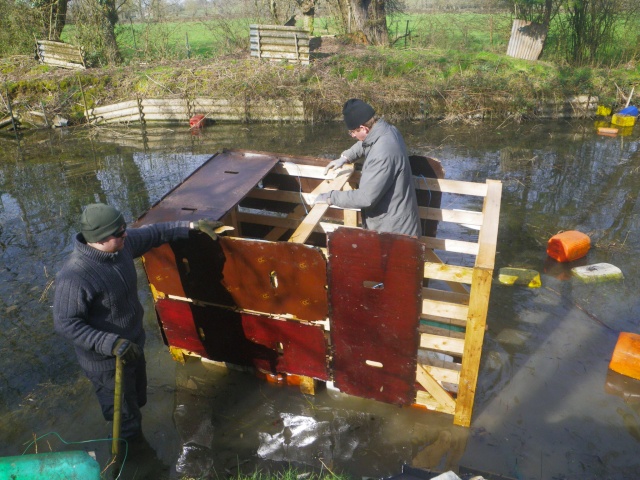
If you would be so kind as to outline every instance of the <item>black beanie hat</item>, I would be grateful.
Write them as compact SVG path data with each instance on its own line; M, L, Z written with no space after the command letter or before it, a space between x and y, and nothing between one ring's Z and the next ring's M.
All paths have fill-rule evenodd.
M118 210L111 206L101 203L89 204L84 210L81 217L81 232L85 239L89 243L93 243L101 241L120 230L125 223L123 215Z
M358 99L353 98L346 101L343 107L343 111L344 121L348 130L352 130L356 129L375 116L375 111L372 106Z

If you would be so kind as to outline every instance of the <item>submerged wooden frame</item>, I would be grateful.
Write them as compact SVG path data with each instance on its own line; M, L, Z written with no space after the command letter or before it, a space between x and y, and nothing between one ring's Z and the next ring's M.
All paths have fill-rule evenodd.
M479 368L495 259L502 187L500 181L470 182L445 179L438 161L422 157L411 158L422 221L427 222L426 235L418 238L360 230L359 212L312 203L315 196L326 191L357 188L360 172L346 167L326 177L323 172L328 160L234 150L219 152L138 220L138 226L163 220L217 218L235 230L215 243L195 233L188 241L152 250L143 258L165 341L175 354L194 353L213 360L252 367L269 376L277 376L305 385L305 392L314 392L314 382L341 379L345 390L369 398L404 405L415 405L451 415L456 425L470 426ZM363 337L363 350L351 357L339 348L344 330L335 322L340 314L347 329L351 321L345 307L354 298L375 316L354 315L352 339ZM379 252L369 265L352 265L359 284L344 282L350 267L340 262L352 247ZM357 294L352 288L361 289L369 271L389 282L386 294L373 285ZM356 373L358 385L353 385L344 367L371 368L371 375ZM398 349L383 346L382 334L402 336ZM383 361L376 360L377 347L386 348ZM447 206L458 204L464 208L441 208L441 197ZM408 318L393 316L402 307ZM289 248L285 244L298 244L302 248Z

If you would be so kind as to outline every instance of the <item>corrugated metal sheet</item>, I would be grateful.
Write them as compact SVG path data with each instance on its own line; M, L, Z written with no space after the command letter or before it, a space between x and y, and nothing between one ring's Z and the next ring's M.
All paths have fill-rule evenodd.
M514 20L510 40L508 45L507 54L512 57L529 60L537 60L541 53L547 33L547 28L542 25L523 20Z

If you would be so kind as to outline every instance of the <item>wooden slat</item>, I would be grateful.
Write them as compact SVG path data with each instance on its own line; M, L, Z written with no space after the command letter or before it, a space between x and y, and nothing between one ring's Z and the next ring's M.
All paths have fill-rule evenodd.
M432 249L425 249L425 260L434 263L445 264ZM468 293L467 288L463 285L457 282L453 281L447 281L446 283L452 291L464 294Z
M463 224L467 224L480 226L483 225L483 213L481 212L468 211L464 210L457 210L439 209L424 207L419 207L420 218L425 219L442 221Z
M469 307L465 305L460 305L452 303L423 299L422 302L422 313L421 318L438 320L439 319L448 319L458 321L454 324L465 326L467 320Z
M441 179L437 179L418 177L414 176L414 181L416 189L438 191L445 193L459 194L485 197L487 190L486 184L453 180Z
M460 377L460 371L455 369L436 366L424 364L421 364L422 368L423 368L436 380L443 383L449 383L455 385L459 385Z
M308 204L313 200L312 194L300 192L265 188L254 188L247 196L247 198L252 198L273 201L278 201L290 203L300 203L302 199L303 201Z
M469 284L472 284L473 268L429 262L425 262L424 273L425 278L429 278L439 280Z
M329 206L328 204L318 204L313 206L311 211L292 235L289 242L304 243L308 238L316 227L318 223L325 213ZM331 180L323 182L314 189L314 193L318 194L335 190L341 190L343 186L347 183L354 170L351 167L351 171L347 170L342 174Z
M441 336L424 333L420 335L420 348L429 349L461 356L464 348L464 340L462 339Z
M435 399L439 406L436 410L452 414L455 413L456 403L452 396L420 365L418 365L416 379L419 384Z
M298 177L312 178L326 180L328 179L324 174L324 167L320 166L306 165L297 164L290 162L281 162L276 165L272 171L274 173Z
M428 248L450 252L460 253L474 255L478 255L479 246L477 243L471 242L448 239L428 237L420 237L420 239Z

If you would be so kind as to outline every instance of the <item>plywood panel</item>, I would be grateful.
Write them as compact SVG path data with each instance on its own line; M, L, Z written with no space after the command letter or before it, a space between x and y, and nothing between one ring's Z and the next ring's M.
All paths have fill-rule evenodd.
M205 163L181 184L168 194L139 220L138 225L171 220L197 220L201 218L221 219L255 187L258 183L278 162L278 157L274 155L234 151L226 151L215 156Z
M307 376L322 380L329 380L327 365L327 343L324 331L321 327L288 320L281 320L257 315L243 314L242 319L243 328L247 338L253 342L267 347L276 354L274 361L270 361L263 359L256 359L255 365L262 370L274 373L284 373Z
M334 350L333 367L334 382L340 390L350 394L396 404L412 404L415 398L416 359L419 341L418 328L421 305L422 273L424 246L413 237L346 228L340 228L329 235L328 245L329 259L329 296L332 307L330 314L330 334Z
M278 315L293 315L296 319L311 320L323 320L327 317L326 270L326 261L320 249L306 245L287 242L271 242L233 238L220 238L220 243L224 257L224 263L222 283L234 300L235 304L242 309Z

